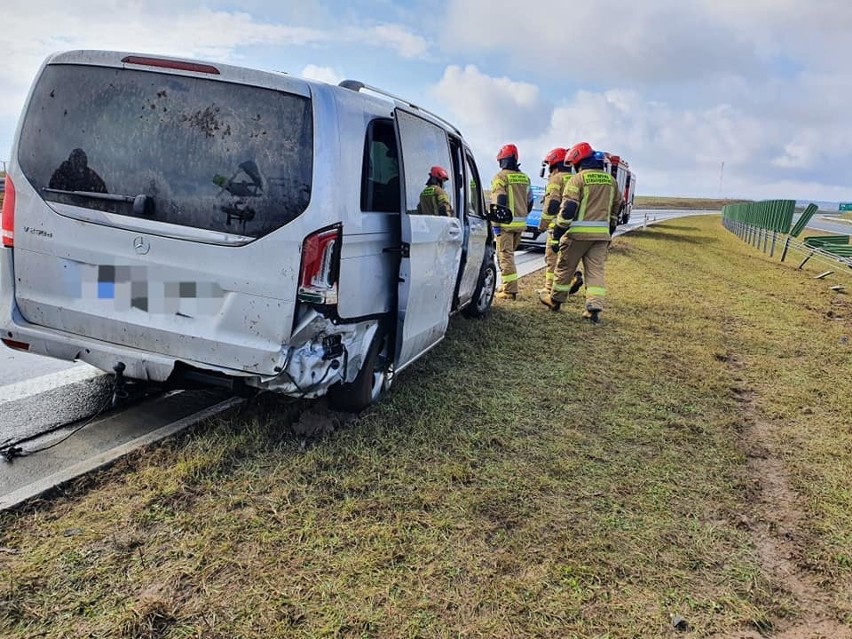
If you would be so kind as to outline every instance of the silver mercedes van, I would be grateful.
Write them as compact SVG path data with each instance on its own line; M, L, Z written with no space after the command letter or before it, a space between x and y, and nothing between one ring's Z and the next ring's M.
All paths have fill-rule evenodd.
M443 119L382 90L349 80L335 86L287 75L194 60L105 51L73 51L53 55L44 62L32 86L16 132L5 185L0 256L0 333L6 346L65 360L82 360L105 371L121 370L126 378L179 387L190 382L265 389L307 399L329 394L339 408L358 411L378 399L399 372L442 340L455 311L477 318L487 313L495 292L496 272L489 221L500 213L486 208L481 180L472 154L459 131ZM419 215L417 205L431 166L445 167L453 215Z

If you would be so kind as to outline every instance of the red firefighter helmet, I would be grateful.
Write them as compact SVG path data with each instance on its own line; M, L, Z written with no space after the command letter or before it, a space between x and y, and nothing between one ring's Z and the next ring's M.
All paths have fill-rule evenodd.
M429 173L430 177L443 181L449 180L448 172L447 174L446 170L439 166L432 166Z
M565 161L566 153L567 153L566 149L561 147L557 147L549 151L543 160L543 164L550 166L563 163Z
M594 153L594 151L590 144L586 142L580 142L571 147L566 153L565 162L567 164L571 164L575 165L584 159L591 157Z
M501 160L507 159L514 156L516 162L519 160L517 146L513 144L505 144L498 152L496 158L498 162Z

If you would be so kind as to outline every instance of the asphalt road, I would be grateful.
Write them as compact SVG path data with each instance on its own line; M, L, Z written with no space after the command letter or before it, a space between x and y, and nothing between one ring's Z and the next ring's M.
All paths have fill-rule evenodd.
M73 367L82 365L17 351L1 346L0 351L0 388L21 381L69 369Z
M852 221L845 221L835 216L815 215L806 228L813 229L840 235L852 235Z

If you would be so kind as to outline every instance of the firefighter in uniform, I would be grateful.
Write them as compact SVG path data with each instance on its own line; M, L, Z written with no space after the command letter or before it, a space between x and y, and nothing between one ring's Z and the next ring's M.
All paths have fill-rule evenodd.
M449 179L447 172L441 166L433 166L430 170L426 185L420 195L420 200L417 209L418 214L442 216L453 216L453 211L449 197L443 188L444 183Z
M532 206L532 193L530 185L530 178L519 169L517 146L508 143L500 149L496 157L501 170L493 178L491 185L491 203L504 206L510 209L513 217L512 222L507 224L493 223L496 238L498 265L501 272L501 285L496 295L497 299L516 299L518 290L518 276L514 259L514 252L520 243L522 233L526 227L526 218Z
M617 217L622 197L614 178L603 170L603 160L588 143L582 142L573 146L566 155L566 162L572 163L577 171L566 183L553 235L559 241L558 255L552 292L540 294L540 301L554 311L558 311L562 303L566 300L577 265L583 260L586 282L586 299L583 317L597 325L606 293L604 273L609 244L617 223Z
M558 241L554 242L553 233L556 218L558 214L564 188L567 182L571 177L569 166L564 163L567 150L560 147L551 150L544 158L540 176L544 177L545 168L549 171L549 176L542 205L542 212L539 224L539 231L546 231L545 252L545 286L538 293L550 293L553 281L558 249ZM569 295L575 293L583 284L582 274L577 270Z

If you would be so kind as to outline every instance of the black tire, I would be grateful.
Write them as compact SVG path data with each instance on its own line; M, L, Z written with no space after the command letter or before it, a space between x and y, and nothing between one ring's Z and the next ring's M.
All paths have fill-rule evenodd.
M348 384L340 384L331 388L328 395L331 406L339 411L358 413L380 400L389 389L393 380L391 363L388 358L387 333L381 330L375 335L359 372L354 380Z
M626 224L629 222L631 212L631 208L627 207L626 205L622 205L619 214L619 225Z
M480 273L478 282L471 303L463 309L462 314L468 318L479 318L484 317L488 312L493 302L497 286L497 270L494 258L494 251L492 247L488 247Z

